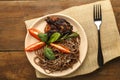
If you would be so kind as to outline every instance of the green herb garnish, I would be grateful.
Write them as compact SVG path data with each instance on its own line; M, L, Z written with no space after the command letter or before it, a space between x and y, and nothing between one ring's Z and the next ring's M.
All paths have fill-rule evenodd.
M49 40L48 43L51 43L56 41L60 38L61 34L58 32L56 32L51 35Z
M44 53L45 57L49 59L50 60L56 59L55 58L55 56L52 50L53 49L51 49L47 47L44 48Z
M75 32L73 32L73 33L67 36L66 38L70 38L79 36L79 34Z
M43 33L39 33L38 36L41 40L41 41L46 42L47 42L48 37L47 34Z

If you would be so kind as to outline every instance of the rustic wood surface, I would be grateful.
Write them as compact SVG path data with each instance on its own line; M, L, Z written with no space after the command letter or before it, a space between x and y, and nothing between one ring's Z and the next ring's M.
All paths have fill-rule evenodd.
M34 69L28 61L26 56L24 52L24 41L26 33L26 31L24 21L30 19L42 16L47 14L52 13L63 10L72 6L80 5L92 2L99 1L97 0L47 0L31 1L25 0L27 1L0 1L0 80L37 80ZM118 57L105 65L105 66L100 69L97 70L92 73L85 75L75 77L67 79L62 79L62 80L103 80L120 80L120 57ZM111 0L115 15L119 31L120 31L120 2L117 0ZM42 80L47 80L48 79L44 79ZM57 80L61 80L61 79L57 79ZM49 79L52 80L54 79ZM39 79L41 80L43 79Z

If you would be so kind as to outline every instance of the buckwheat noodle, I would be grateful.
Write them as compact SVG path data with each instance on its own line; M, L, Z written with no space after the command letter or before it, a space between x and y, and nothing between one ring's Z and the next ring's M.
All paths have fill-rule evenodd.
M44 47L36 51L35 52L36 57L34 58L34 62L39 66L44 69L45 72L48 73L52 73L57 71L61 71L65 70L69 68L72 68L75 63L79 61L80 63L79 59L80 55L79 57L80 52L79 49L80 42L80 38L79 36L75 38L71 38L61 41L63 42L57 42L58 45L58 43L63 45L70 49L71 53L67 54L61 52L57 49L53 47L49 46L47 47L50 47L53 51L55 55L56 59L54 60L49 60L45 57L43 52L44 48Z

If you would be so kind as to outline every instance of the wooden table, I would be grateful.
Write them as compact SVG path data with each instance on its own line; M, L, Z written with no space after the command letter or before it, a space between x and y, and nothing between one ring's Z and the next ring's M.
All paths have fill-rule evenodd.
M88 3L93 2L98 0L41 0L39 1L1 1L0 4L0 80L34 80L38 79L36 78L34 69L28 61L24 51L24 41L26 33L26 31L24 21L30 19L42 16L47 14L52 13L63 10L72 6L85 4ZM104 65L105 66L98 70L96 70L95 72L85 75L79 76L72 78L66 80L119 80L120 80L120 57L119 57ZM117 0L111 0L116 18L119 31L120 31L120 2ZM60 80L62 79L58 79L56 80ZM48 79L43 79L46 80ZM41 78L40 80L42 80ZM67 79L63 79L65 80Z

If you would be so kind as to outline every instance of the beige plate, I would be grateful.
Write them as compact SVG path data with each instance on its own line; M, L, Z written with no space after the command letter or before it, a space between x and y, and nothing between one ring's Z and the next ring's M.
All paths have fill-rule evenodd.
M81 37L80 48L79 46L80 54L79 52L80 56L79 58L81 62L82 63L78 62L75 64L74 63L72 70L71 68L63 71L61 73L60 71L48 74L44 72L44 70L42 68L35 64L33 60L36 55L35 56L34 52L26 52L27 57L30 62L34 68L38 70L40 72L46 75L54 77L58 77L67 75L71 73L80 67L80 66L83 62L87 53L88 45L87 38L85 32L82 27L77 21L70 17L62 14L51 14L44 16L38 19L32 24L30 28L34 27L35 28L36 28L42 32L44 32L45 24L46 26L45 18L48 16L57 16L63 18L69 22L70 22L71 25L73 25L73 31L77 32L80 36ZM27 34L25 40L25 47L26 47L33 43L38 42L38 40L31 36L28 32L27 30Z

